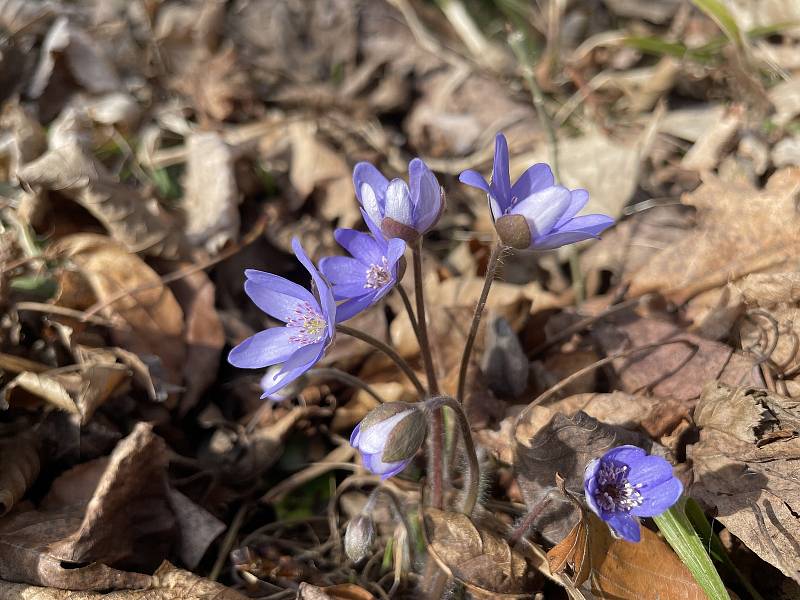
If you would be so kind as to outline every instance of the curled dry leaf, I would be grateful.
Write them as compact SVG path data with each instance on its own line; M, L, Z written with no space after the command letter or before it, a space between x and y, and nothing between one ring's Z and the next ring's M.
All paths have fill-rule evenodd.
M695 230L661 251L631 277L629 294L635 296L656 290L680 304L703 291L723 286L753 272L779 268L796 257L800 249L800 237L796 234L800 226L800 214L797 210L797 190L800 185L800 169L789 168L776 172L761 191L744 184L732 184L709 175L697 190L683 196L682 203L698 208L698 224Z
M685 565L666 543L656 534L642 526L640 543L633 543L613 538L606 524L595 515L584 509L578 500L567 492L566 497L580 514L580 520L560 542L547 553L552 574L565 573L568 567L572 583L579 586L588 581L592 593L599 598L613 598L617 600L703 600L707 597Z
M514 432L515 450L514 463L516 475L526 506L532 511L548 494L552 498L536 522L536 528L543 538L553 543L564 537L579 516L569 502L554 495L553 473L559 473L565 477L567 490L582 490L585 465L612 447L625 444L635 444L657 454L664 451L642 434L600 422L580 410L571 418L557 412L543 428L537 424L536 407L532 406L520 413Z
M524 594L528 589L528 567L525 557L519 552L511 548L507 542L494 532L479 528L463 513L445 512L429 507L424 511L424 525L430 554L445 572L463 584L477 597L495 598L504 594Z
M183 334L184 330L184 314L170 289L163 285L159 276L141 259L127 250L120 244L106 237L92 234L78 234L61 239L51 247L53 255L67 259L79 269L99 303L115 298L121 292L145 288L135 293L126 295L105 307L102 312L109 317L118 317L128 326L124 329L113 329L111 333L116 344L143 357L150 355L159 357L165 372L165 379L174 385L181 384L186 350Z
M6 515L21 498L38 477L41 465L39 453L39 441L37 436L30 432L23 432L11 438L0 441L0 455L2 459L0 466L0 517Z
M150 577L108 568L105 564L127 565L142 570L152 569L167 552L173 537L175 521L166 499L166 449L162 440L154 435L150 425L140 422L129 436L119 443L109 458L79 465L58 478L38 510L18 510L5 517L0 523L0 578L9 581L77 590L128 589L146 587Z
M178 553L183 563L191 569L195 569L214 540L226 529L226 525L203 508L175 489L169 489L168 498L179 527L179 536Z
M182 236L175 228L170 217L155 203L133 188L122 184L92 155L91 142L92 133L88 115L83 110L68 108L53 124L50 131L49 151L18 170L18 179L36 190L45 190L58 193L57 200L62 203L67 198L81 205L107 229L111 236L133 251L144 251L150 254L173 258L183 252L185 243Z
M318 587L305 582L301 582L298 589L297 600L372 600L376 597L365 589L354 584L342 584L324 587Z
M765 390L743 387L731 387L711 382L705 389L695 411L695 420L701 429L699 441L688 449L694 465L695 482L691 495L716 510L716 518L747 546L768 563L776 566L786 575L800 582L800 485L797 479L797 462L800 458L800 403Z
M182 600L190 598L206 600L246 600L245 596L218 583L207 580L181 569L180 570L165 560L152 577L138 574L130 574L131 578L130 589L108 593L100 593L47 588L4 582L0 582L0 597L22 600Z

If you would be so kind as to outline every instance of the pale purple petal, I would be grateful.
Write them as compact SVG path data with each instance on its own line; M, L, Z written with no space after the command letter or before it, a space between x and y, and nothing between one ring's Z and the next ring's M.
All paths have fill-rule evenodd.
M683 492L683 485L678 479L671 475L669 479L653 486L644 487L639 490L643 497L643 503L630 511L632 515L643 517L649 517L658 515L663 513L677 502Z
M375 291L371 288L366 287L365 280L361 282L336 284L333 289L336 298L347 299L361 296ZM340 320L336 322L342 322L341 318ZM337 306L337 312L339 309Z
M245 270L247 278L244 287L245 291L252 301L265 313L275 318L285 322L289 320L293 312L298 305L306 302L315 309L319 309L317 301L308 290L284 278L273 274L255 270Z
M441 189L435 176L421 159L415 158L409 164L409 180L412 202L414 206L414 225L418 232L423 233L433 226L441 213L442 205Z
M335 240L355 258L367 265L380 262L384 254L384 250L372 235L351 229L337 229L334 234Z
M350 439L350 445L357 450L360 437L361 422L359 422L356 426L351 434Z
M496 139L494 159L491 183L490 188L494 193L492 194L496 199L503 210L507 209L511 202L511 187L509 171L509 154L508 145L505 137L502 133L498 133Z
M335 324L335 316L336 304L330 287L307 256L298 239L295 237L292 241L292 247L297 258L309 272L317 288L320 298L322 311L323 315L328 323L328 330L327 335L330 339L333 335L333 328Z
M626 513L616 513L607 520L608 524L617 537L624 539L631 542L639 542L641 535L639 522L636 518Z
M371 426L365 430L362 429L359 444L359 450L371 454L383 452L389 435L396 426L401 421L414 411L409 409L397 413Z
M363 287L365 283L365 277L366 273L365 266L362 262L350 257L342 256L335 256L322 258L320 264L320 270L325 277L332 285L335 299L340 300L345 298L340 297L336 289L338 285L357 284Z
M588 215L574 218L559 229L535 241L532 247L535 250L545 250L557 248L561 246L598 237L600 233L609 227L614 224L614 220L604 215Z
M362 453L362 458L364 465L370 472L380 475L382 480L387 479L403 471L412 460L408 460L388 463L383 462L380 458L380 454L370 454Z
M525 198L532 194L554 185L554 178L550 167L544 163L537 163L526 170L517 180L511 188L511 197L519 199Z
M410 191L407 184L402 179L394 179L390 183L386 191L386 195L384 211L384 216L392 219L397 222L414 228L413 215L413 206Z
M305 345L298 348L295 346L295 350L285 361L282 366L280 374L287 373L296 369L301 368L305 371L315 364L321 359L325 349L325 341L321 341Z
M387 251L386 256L389 266L393 267L397 262L404 255L406 247L406 243L402 240L398 238L395 238L388 241Z
M465 184L482 190L488 194L490 188L488 184L481 174L474 170L469 169L462 172L459 176L459 181Z
M363 184L367 184L371 189L377 198L382 198L384 195L389 183L388 179L382 175L378 169L370 163L364 162L360 162L355 165L353 172L353 181L355 190L359 200L363 205L364 201L362 194Z
M365 310L374 303L376 296L375 291L364 295L354 297L344 296L350 298L337 306L337 323L341 323L346 321Z
M362 217L369 230L375 238L380 244L384 244L386 240L380 228L380 223L382 219L376 221L371 218L362 207L361 209Z
M227 362L238 368L261 368L280 363L288 359L297 349L297 344L290 341L291 337L298 334L298 329L293 327L275 327L257 333L246 339L230 351Z
M302 365L296 368L286 371L281 371L274 376L274 384L267 388L262 388L262 392L261 399L268 398L287 386L300 377L309 369L313 366L313 363L305 365Z
M372 187L368 183L363 183L361 186L360 196L363 209L371 221L376 222L380 222L383 220L384 206L384 197L378 197Z
M554 227L554 230L557 230L565 224L582 210L589 200L589 192L583 189L571 190L570 205L558 221Z
M622 445L614 448L605 453L603 457L604 460L611 460L630 465L633 462L638 461L647 456L647 452L643 449L637 446L631 445Z
M550 233L553 227L569 206L571 195L568 189L560 186L552 186L544 190L535 193L520 201L510 209L509 214L518 214L524 216L531 230L533 240Z
M491 213L494 221L500 218L504 214L502 209L500 205L494 197L490 195L487 196Z

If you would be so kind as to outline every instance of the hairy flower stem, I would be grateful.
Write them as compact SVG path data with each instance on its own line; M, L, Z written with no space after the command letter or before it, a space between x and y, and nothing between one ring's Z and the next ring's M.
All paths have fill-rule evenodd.
M385 403L385 401L371 386L362 380L344 371L337 368L313 368L307 374L312 377L318 377L321 379L331 379L336 380L344 384L364 391L380 403Z
M396 517L400 522L406 533L406 539L412 566L415 561L415 553L413 536L413 532L408 517L398 496L394 490L385 485L378 485L371 493L361 513L367 516L370 516L375 507L379 495L384 495L387 499L393 510Z
M410 366L391 346L364 332L341 324L336 324L336 330L341 333L361 340L371 345L386 354L389 358L393 360L414 385L421 398L425 398L428 393Z
M413 257L414 284L417 314L417 320L420 350L425 368L428 381L428 387L431 395L438 395L438 384L435 372L428 335L424 296L424 288L422 264L422 236L414 245L412 253ZM435 410L432 414L430 433L428 437L430 448L430 460L432 483L432 503L435 508L442 508L444 495L444 479L446 468L444 461L443 443L444 437L444 421L441 410Z
M467 338L461 361L459 373L457 393L456 397L459 403L464 403L464 391L471 352L476 338L482 314L484 310L491 286L495 276L500 257L506 248L499 240L493 247L488 261L484 283L473 317L472 323Z
M550 502L550 497L548 493L532 510L528 512L518 524L513 529L508 539L510 546L515 546L525 535L529 531L533 524Z
M449 396L437 396L429 400L426 405L433 415L437 410L441 415L441 407L447 407L453 410L460 428L463 443L468 465L465 475L464 488L465 493L462 506L462 513L470 516L478 500L480 476L478 461L470 427L463 408L459 402Z

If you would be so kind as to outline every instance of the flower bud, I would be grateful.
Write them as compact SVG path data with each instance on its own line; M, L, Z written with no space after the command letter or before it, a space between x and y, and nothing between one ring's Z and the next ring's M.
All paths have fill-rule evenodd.
M373 520L364 514L360 514L348 522L344 538L344 546L346 555L354 562L358 562L367 556L375 538L375 530Z
M412 460L425 439L427 428L427 418L420 405L396 402L381 405L369 413L356 427L351 435L350 444L360 452L365 467L370 471L386 479L402 471Z
M495 221L495 228L502 243L516 249L527 249L531 243L531 233L530 228L525 218L521 215L504 215Z

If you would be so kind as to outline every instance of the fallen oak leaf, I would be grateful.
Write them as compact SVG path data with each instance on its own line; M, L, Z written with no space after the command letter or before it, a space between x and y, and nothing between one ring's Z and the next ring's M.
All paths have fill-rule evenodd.
M0 466L0 517L6 515L23 496L27 490L35 481L39 474L41 463L39 453L39 441L38 436L31 432L23 432L13 437L0 441L0 455L2 459Z
M577 587L588 581L592 591L597 597L618 600L705 600L707 596L697 583L687 568L669 546L656 534L646 528L641 527L641 541L636 543L614 538L604 522L585 508L565 487L565 481L557 476L557 485L569 501L580 513L580 519L564 539L548 552L548 561L553 576L565 573L569 567L571 580Z

